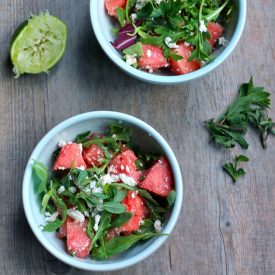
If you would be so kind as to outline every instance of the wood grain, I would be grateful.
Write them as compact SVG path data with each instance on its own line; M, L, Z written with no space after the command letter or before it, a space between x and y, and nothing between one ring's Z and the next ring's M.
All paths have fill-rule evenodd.
M231 180L222 172L221 165L236 153L238 149L228 152L210 146L207 133L203 126L203 121L220 113L235 96L239 84L246 81L253 75L256 84L265 86L272 94L273 107L270 114L275 118L275 35L274 31L275 19L273 12L275 8L275 0L248 0L248 17L245 31L237 48L227 61L217 70L205 78L189 84L174 86L154 86L134 80L115 67L105 56L99 47L92 32L89 15L89 1L57 0L1 0L0 7L0 91L1 95L0 106L0 180L0 274L87 274L87 272L76 270L58 261L45 250L34 237L24 217L21 198L22 178L26 163L34 147L44 134L62 120L78 113L95 110L115 110L135 115L146 121L158 130L168 141L175 152L182 169L185 188L184 205L176 228L166 244L152 256L138 265L112 274L266 274L275 274L275 172L274 168L275 138L269 140L269 148L263 152L255 133L251 131L248 136L250 147L248 154L251 160L247 167L247 176L240 180L237 185L232 185ZM70 34L67 52L62 61L48 75L24 76L16 81L13 77L8 59L10 38L17 25L31 13L35 13L47 9L67 23Z

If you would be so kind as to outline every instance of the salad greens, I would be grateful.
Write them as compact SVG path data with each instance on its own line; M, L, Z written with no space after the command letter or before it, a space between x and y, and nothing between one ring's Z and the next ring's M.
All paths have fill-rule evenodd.
M229 20L229 16L233 8L233 4L231 0L166 0L158 1L154 0L140 1L127 1L126 9L117 8L117 17L122 28L130 24L134 27L131 36L137 35L136 43L148 44L161 47L163 49L165 57L173 59L177 61L183 57L173 52L167 43L167 38L171 39L169 43L177 43L183 41L193 46L194 50L188 61L197 60L205 62L209 62L213 59L212 48L208 41L211 35L205 27L210 22L219 22L223 23ZM137 54L141 53L137 46Z
M95 144L103 150L105 157L101 159L101 166L88 168L84 170L74 167L66 170L52 171L43 164L35 160L33 162L33 174L37 193L41 200L41 211L47 219L47 223L43 227L43 231L50 232L60 231L62 227L70 216L72 211L77 211L74 213L86 220L87 225L85 229L87 236L91 239L90 254L91 257L99 259L105 259L122 252L135 244L139 241L148 239L162 234L154 228L154 223L157 219L161 223L165 222L165 218L173 205L176 197L176 192L172 190L167 198L162 198L144 189L139 188L137 185L131 185L115 180L106 184L103 177L109 177L107 167L112 159L126 146L133 149L136 153L138 157L136 167L145 172L160 156L159 154L141 152L136 147L132 146L132 133L131 129L119 123L110 125L105 135L93 134L89 131L77 135L74 142L80 144L85 148ZM118 234L109 240L108 235L111 230L116 230L132 219L133 213L127 209L124 201L129 192L135 192L134 196L139 195L148 209L148 213L140 225L139 229L125 235ZM74 250L71 254L76 255ZM99 218L98 222L95 218Z

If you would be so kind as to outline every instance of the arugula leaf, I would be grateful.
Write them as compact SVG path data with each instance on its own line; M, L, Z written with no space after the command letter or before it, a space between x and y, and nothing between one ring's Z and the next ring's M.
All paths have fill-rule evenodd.
M143 189L138 189L138 191L139 195L143 197L145 199L149 201L155 205L159 206L157 205L159 205L157 201L154 199L153 198L149 192Z
M132 133L132 129L120 123L114 123L109 126L109 132L110 136L114 138L117 141L125 142L126 143L130 142Z
M33 172L36 177L36 181L38 185L38 189L37 191L38 195L42 194L47 192L47 185L49 177L49 171L47 167L42 163L35 160L33 160L33 164L32 166Z
M143 56L142 44L139 42L137 42L137 43L123 50L123 54L126 55L131 55L136 57L140 57Z
M88 131L84 132L80 134L77 135L75 139L75 142L79 144L79 143L83 143L86 142L88 137L90 136L91 132L92 131Z
M123 9L119 7L117 9L116 7L116 12L117 18L119 22L121 27L124 27L125 25L125 20L126 14L125 9Z
M238 178L245 175L246 173L243 168L238 168L238 165L242 162L248 162L249 160L249 158L243 155L240 155L235 157L234 163L229 162L224 165L223 167L225 171L229 174L233 181L235 183Z
M101 259L106 259L106 257L110 257L116 255L125 251L135 244L136 243L141 240L144 240L155 236L159 236L161 234L151 233L145 233L147 234L137 235L132 234L127 236L121 236L115 237L105 243L105 251L103 251L102 247L101 247L94 251L92 255L96 258Z
M59 219L56 219L56 220L52 222L47 224L44 226L42 231L47 232L53 232L57 230L59 228L60 228L63 223L64 222Z
M169 208L173 206L174 203L176 198L176 194L175 190L171 190L173 191L170 191L169 196L168 194L167 200Z
M126 212L116 216L113 220L111 226L111 228L117 228L123 225L127 222L132 218L132 213L130 212Z
M105 210L110 213L119 214L124 213L126 210L125 206L122 204L118 202L113 201L111 202L107 202L103 204L103 206L104 210Z
M104 211L101 216L98 229L93 239L92 240L91 248L94 248L96 245L97 240L102 236L105 236L107 230L110 226L111 216L111 214Z
M119 190L115 196L114 195L113 201L115 202L119 202L123 201L127 194L127 190L120 190L120 192Z
M129 23L131 21L129 17L130 12L131 10L134 6L136 4L136 0L127 0L127 2L125 10L126 19Z

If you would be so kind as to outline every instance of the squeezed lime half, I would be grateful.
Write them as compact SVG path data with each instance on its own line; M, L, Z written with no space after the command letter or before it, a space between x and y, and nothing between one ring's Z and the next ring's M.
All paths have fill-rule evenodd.
M49 14L47 11L38 15L34 15L24 22L20 26L15 33L11 44L10 55L13 66L13 70L17 78L23 73L36 74L47 72L61 59L65 51L67 42L67 29L65 24L58 18Z

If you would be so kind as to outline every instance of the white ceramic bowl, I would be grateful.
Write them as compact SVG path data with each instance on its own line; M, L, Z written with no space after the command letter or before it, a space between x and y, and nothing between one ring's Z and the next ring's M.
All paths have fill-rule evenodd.
M122 59L118 51L109 43L115 39L111 32L113 24L113 21L107 13L105 9L103 0L90 0L90 13L93 29L96 37L100 45L108 57L121 69L128 74L140 80L155 84L177 84L186 82L200 78L206 75L210 72L218 67L222 62L226 60L233 51L237 44L240 38L244 28L246 16L246 0L233 0L236 8L232 14L229 24L225 26L225 34L223 35L228 42L227 46L216 50L217 58L212 62L211 62L200 69L191 73L183 75L173 75L167 71L168 74L155 72L151 74L147 72L133 68L125 63Z
M23 183L23 203L26 216L30 226L33 232L42 245L52 254L65 263L80 269L95 271L108 271L115 270L127 267L137 263L145 259L155 251L167 240L167 236L156 237L136 246L122 254L114 258L104 261L97 261L89 258L85 259L80 259L69 255L66 250L64 241L57 238L55 233L50 233L42 232L39 225L44 223L44 217L40 211L40 203L37 195L34 189L34 184L32 176L32 160L34 159L44 163L48 166L52 165L51 160L52 154L60 140L73 140L77 134L89 130L97 132L105 132L106 126L113 122L121 122L133 129L133 139L135 144L139 145L142 150L147 151L155 151L166 155L170 163L175 181L176 193L177 194L175 203L171 213L163 228L164 233L171 234L179 216L183 197L183 189L182 178L179 165L174 154L168 144L160 134L150 126L144 122L132 116L116 112L102 111L97 111L78 115L66 120L59 124L46 134L38 144L31 155L26 168Z

